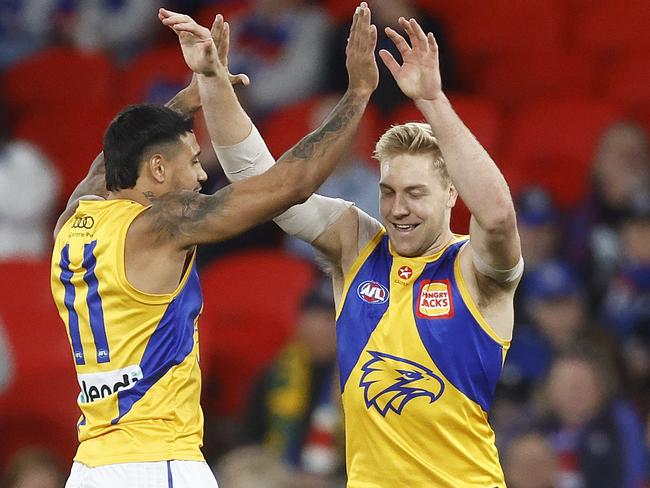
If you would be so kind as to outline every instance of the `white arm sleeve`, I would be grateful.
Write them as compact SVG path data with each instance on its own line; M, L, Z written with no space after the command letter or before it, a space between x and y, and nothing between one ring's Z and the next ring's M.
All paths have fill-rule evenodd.
M353 203L342 200L316 195L312 195L307 201L302 204L294 206L273 220L287 233L297 237L307 242L311 243L341 216ZM264 173L276 163L256 127L253 124L251 132L243 141L232 146L220 146L214 145L215 152L227 177L231 181L236 181Z

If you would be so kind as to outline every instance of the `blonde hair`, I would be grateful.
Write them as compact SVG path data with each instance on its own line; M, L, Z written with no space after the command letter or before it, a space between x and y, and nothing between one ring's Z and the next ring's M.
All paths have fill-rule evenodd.
M439 147L436 139L431 129L430 125L424 123L410 122L403 124L393 126L381 136L376 145L373 157L381 162L394 157L405 153L410 154L429 154L432 156L431 160L435 169L439 170L442 177L447 183L451 182L442 153Z

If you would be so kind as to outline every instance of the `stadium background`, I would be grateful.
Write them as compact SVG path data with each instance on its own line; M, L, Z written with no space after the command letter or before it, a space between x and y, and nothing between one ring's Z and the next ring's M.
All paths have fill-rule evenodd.
M380 27L383 19L413 11L415 17L436 34L441 47L443 82L455 108L505 174L517 202L525 255L530 263L518 297L513 356L507 360L494 416L502 458L532 449L532 459L549 459L557 480L555 486L648 486L647 447L650 436L650 10L643 0L468 1L378 0L370 4ZM157 3L148 1L3 1L0 5L0 474L7 476L7 487L17 470L34 470L47 457L24 448L43 446L65 472L74 453L78 389L63 328L49 294L49 231L72 191L101 147L102 131L122 105L166 101L190 80L174 34L157 25ZM205 379L206 453L211 464L242 472L252 465L246 452L228 465L222 460L239 445L253 384L284 347L293 340L306 296L322 279L305 248L284 238L273 224L266 224L232 241L205 248L200 255L205 310L201 322L201 354ZM343 56L348 21L355 4L347 0L167 1L166 7L189 13L206 26L222 12L232 26L231 71L251 75L252 88L237 90L276 158L318 123L346 82ZM548 392L550 365L564 353L603 359L592 369L597 381L608 384L590 422L606 411L614 420L611 450L620 454L622 473L613 484L593 484L598 447L567 447L558 441L562 432L577 430L562 425L561 401ZM345 183L347 196L375 215L377 167L370 157L376 137L391 124L421 118L411 104L396 95L393 81L385 70L339 181ZM557 339L547 309L570 310L580 315L569 339ZM197 128L213 190L226 184L207 142L203 126ZM336 486L336 473L291 481L305 486ZM466 232L469 213L461 206L454 217L453 230ZM534 475L520 482L514 466L511 486L535 486ZM541 434L531 444L514 444L530 431ZM535 458L535 447L551 453L550 458ZM9 147L22 149L5 165ZM618 186L620 195L608 196L607 185ZM580 396L565 377L563 388ZM529 458L504 463L525 466Z

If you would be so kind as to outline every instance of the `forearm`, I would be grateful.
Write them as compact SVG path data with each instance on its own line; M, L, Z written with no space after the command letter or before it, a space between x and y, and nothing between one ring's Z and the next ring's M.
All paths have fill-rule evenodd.
M416 105L432 128L434 134L446 163L447 170L459 194L480 226L485 229L489 229L514 216L514 209L509 189L502 174L490 156L454 111L448 99L444 96L434 101L417 101Z
M197 75L200 98L207 127L213 146L228 146L236 144L244 140L251 133L252 122L241 106L227 75L227 71L223 70L212 76Z
M198 90L196 75L193 75L192 80L189 85L176 94L172 99L165 104L165 106L187 116L193 116L201 107L201 102Z

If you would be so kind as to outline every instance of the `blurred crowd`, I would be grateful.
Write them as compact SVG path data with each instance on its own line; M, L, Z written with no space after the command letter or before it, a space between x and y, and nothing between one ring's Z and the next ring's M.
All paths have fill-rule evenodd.
M435 34L440 47L443 84L457 110L502 169L513 191L526 270L516 296L515 331L490 417L510 488L638 488L650 486L650 75L647 61L650 15L644 1L561 0L542 2L370 0L374 24L395 27L398 16L413 17ZM49 256L54 220L101 147L102 130L120 107L128 103L167 101L190 80L174 35L157 24L158 1L146 0L12 0L0 2L0 446L0 486L30 488L62 487L74 453L76 384L66 337L49 296ZM335 353L335 315L331 289L310 247L286 237L270 222L232 240L198 250L206 304L201 327L202 368L204 373L205 453L222 487L345 487L344 450ZM169 0L164 7L191 14L205 26L220 12L231 24L230 72L249 74L252 84L237 91L276 158L319 124L347 83L344 52L354 2L347 0ZM356 144L320 193L345 198L379 219L378 169L371 159L374 141L390 125L420 118L385 71L359 131ZM203 191L212 192L228 183L199 122L203 164L210 176ZM451 225L454 232L467 233L468 212L460 203ZM380 35L379 48L390 47Z

